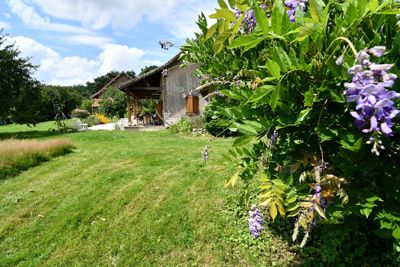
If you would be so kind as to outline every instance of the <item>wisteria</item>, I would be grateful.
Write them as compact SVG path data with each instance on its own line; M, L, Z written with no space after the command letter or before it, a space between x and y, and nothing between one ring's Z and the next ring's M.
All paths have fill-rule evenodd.
M257 24L255 16L254 10L247 10L249 11L245 11L243 20L240 28L246 33L251 33ZM238 8L235 8L234 11L237 20L242 14L242 10L241 12Z
M393 136L392 125L392 119L399 114L399 110L395 108L394 103L391 99L400 98L400 94L395 91L390 91L386 89L393 86L397 76L389 72L393 65L391 64L377 64L370 61L370 55L377 57L383 56L386 48L383 46L377 46L370 49L366 49L358 53L356 59L357 64L351 67L348 72L353 75L352 83L344 83L347 89L344 93L347 97L347 102L356 102L356 111L349 113L356 119L355 124L365 133L372 133L368 143L373 143L373 147L371 151L379 156L379 149L384 149L379 137L382 135Z
M302 12L305 12L306 10L308 0L285 0L284 5L288 8L287 13L291 22L295 22L295 19L296 11L298 7L300 8Z
M260 210L258 209L256 205L252 205L250 210L249 213L248 224L249 222L249 229L251 234L254 238L258 238L260 236L261 232L263 229L263 219L264 217Z
M206 145L205 149L202 151L201 155L204 161L207 162L208 158L208 153L209 155L208 148L209 150L209 145Z

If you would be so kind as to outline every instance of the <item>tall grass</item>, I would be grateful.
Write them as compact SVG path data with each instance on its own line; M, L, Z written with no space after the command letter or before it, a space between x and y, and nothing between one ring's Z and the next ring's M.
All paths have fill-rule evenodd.
M71 141L64 139L54 139L45 141L27 140L7 139L9 140L0 141L0 179L3 179L9 176L15 175L22 171L27 169L40 163L40 162L47 161L54 157L70 152L73 147Z

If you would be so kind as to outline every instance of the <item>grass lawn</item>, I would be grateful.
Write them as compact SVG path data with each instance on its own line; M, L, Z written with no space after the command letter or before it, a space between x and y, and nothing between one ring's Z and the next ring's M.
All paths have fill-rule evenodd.
M23 126L0 126L0 139L11 137L45 139L59 137L70 139L76 148L72 153L52 159L15 176L0 181L0 266L143 266L210 265L214 266L229 265L257 265L257 258L244 247L238 245L229 238L237 229L230 227L233 216L225 212L228 197L232 192L223 190L224 181L234 172L223 164L222 154L231 143L231 139L219 139L211 143L209 164L204 166L200 154L207 142L206 138L176 135L165 132L121 132L91 131L61 135L46 130L55 126L51 123L43 123L33 129Z

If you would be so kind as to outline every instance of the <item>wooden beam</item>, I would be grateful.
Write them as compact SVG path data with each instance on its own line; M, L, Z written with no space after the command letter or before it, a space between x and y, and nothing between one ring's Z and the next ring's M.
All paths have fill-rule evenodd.
M132 87L130 88L130 92L135 93L135 91L160 91L161 89L160 87L156 87L152 86L154 87L148 86L150 87L142 86L138 86L136 87Z
M128 122L128 126L131 126L132 125L131 118L131 98L129 93L126 94L127 100L127 110Z
M147 79L144 79L144 81L147 87L151 87L149 81L148 83Z

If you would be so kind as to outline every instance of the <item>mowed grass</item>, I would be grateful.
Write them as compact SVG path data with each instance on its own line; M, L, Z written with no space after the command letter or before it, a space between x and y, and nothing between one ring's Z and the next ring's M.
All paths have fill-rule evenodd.
M0 180L19 173L21 171L25 170L42 162L47 161L54 157L70 152L73 147L71 141L64 139L53 139L44 141L28 140L20 140L12 138L6 140L0 141Z
M222 154L231 143L231 139L219 139L211 143L209 163L205 166L200 156L203 148L209 142L208 138L174 135L167 132L106 132L102 131L74 133L63 135L46 131L53 125L45 122L34 129L14 125L0 127L0 138L26 138L33 137L42 139L66 137L76 146L72 153L53 159L13 177L0 181L0 266L175 266L179 265L238 266L256 265L257 260L244 249L235 245L228 237L235 231L229 225L233 218L225 214L228 193L222 189L224 182L234 171L223 164Z

